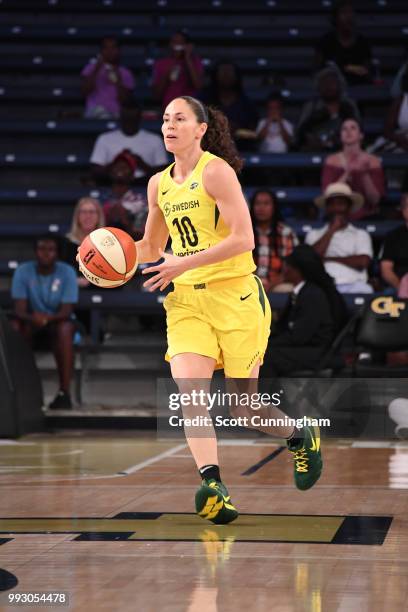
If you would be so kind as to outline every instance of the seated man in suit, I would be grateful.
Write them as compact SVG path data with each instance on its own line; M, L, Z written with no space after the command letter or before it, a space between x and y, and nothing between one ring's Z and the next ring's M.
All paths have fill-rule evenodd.
M343 326L347 317L346 306L341 295L337 291L331 277L326 273L321 259L311 246L299 245L284 261L284 277L286 281L292 283L294 288L277 324L276 333L271 336L265 357L262 372L264 379L287 375L297 370L315 368L336 335Z

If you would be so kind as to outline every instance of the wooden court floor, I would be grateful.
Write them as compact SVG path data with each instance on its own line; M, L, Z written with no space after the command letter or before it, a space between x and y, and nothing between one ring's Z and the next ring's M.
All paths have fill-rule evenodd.
M30 436L14 442L0 440L0 610L44 610L174 612L298 611L323 612L398 612L408 609L408 445L402 443L330 441L324 444L325 469L320 482L311 491L299 492L293 486L291 458L278 442L261 439L220 444L221 471L241 515L231 526L214 526L193 515L194 494L199 481L186 446L180 441L157 441L155 434L129 434L121 435ZM10 605L10 595L51 592L69 595L69 606Z

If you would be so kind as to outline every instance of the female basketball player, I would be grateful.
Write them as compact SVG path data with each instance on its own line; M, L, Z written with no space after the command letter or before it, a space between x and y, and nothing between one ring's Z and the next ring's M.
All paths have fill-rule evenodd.
M156 273L143 284L151 291L163 290L174 280L174 289L166 298L168 349L166 357L170 362L172 375L181 393L191 392L200 383L200 388L208 390L214 370L222 366L226 376L254 388L270 334L271 310L261 282L253 273L255 267L252 255L254 239L249 211L236 175L242 167L230 135L227 120L221 112L204 106L194 98L183 96L172 101L165 109L162 129L166 149L174 155L174 163L150 179L148 186L149 209L144 238L136 243L139 263L155 262L162 256L164 263L145 269L142 273ZM199 515L215 523L228 523L239 516L220 477L215 430L210 424L197 433L197 429L185 427L187 440L202 479L202 485L196 495L196 510ZM309 489L321 474L320 436L318 428L306 427L301 431L288 427L260 427L261 431L286 438L295 460L295 482L299 489ZM202 415L208 417L207 406L183 408L183 417ZM284 418L284 413L270 405L268 412L269 417ZM163 252L170 234L173 254Z

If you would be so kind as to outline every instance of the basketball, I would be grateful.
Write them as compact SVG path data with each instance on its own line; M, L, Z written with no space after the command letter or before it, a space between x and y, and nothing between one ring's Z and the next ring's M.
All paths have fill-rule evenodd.
M134 276L137 266L137 256L135 243L131 236L121 229L110 227L104 227L92 231L83 241L79 249L79 268L81 272L89 282L99 287L110 288L121 286Z

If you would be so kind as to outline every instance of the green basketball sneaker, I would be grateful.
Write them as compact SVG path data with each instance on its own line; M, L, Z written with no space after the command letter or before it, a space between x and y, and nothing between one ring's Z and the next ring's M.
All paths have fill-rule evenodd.
M287 440L288 449L293 454L294 464L294 479L297 488L301 490L306 490L312 487L317 481L321 474L323 463L320 448L320 429L316 426L304 426L302 430L297 437L301 439L300 443Z
M203 479L202 484L196 493L195 500L196 511L199 516L210 521L215 524L227 524L235 520L238 516L238 512L231 502L226 486L214 479Z

